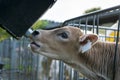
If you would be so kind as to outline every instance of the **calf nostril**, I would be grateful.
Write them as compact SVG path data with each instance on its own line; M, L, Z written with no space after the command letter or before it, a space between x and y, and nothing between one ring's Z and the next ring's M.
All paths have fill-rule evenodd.
M35 31L31 34L34 36L38 35L39 33L39 31Z

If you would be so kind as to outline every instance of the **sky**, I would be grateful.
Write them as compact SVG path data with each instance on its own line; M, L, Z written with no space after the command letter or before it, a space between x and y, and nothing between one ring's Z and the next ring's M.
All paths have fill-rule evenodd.
M101 9L105 9L111 7L117 6L120 5L120 0L57 0L57 2L51 7L53 8L48 9L43 15L43 16L39 18L42 20L44 19L51 20L59 22L64 22L66 20L76 17L83 15L84 11L88 9L90 9L96 7L100 7Z

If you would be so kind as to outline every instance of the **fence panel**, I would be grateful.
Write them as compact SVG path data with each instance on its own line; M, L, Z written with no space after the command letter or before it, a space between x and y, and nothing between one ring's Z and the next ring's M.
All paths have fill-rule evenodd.
M120 24L120 6L114 6L116 7L109 8L104 10L98 11L91 13L81 16L71 19L67 20L63 23L63 26L72 26L81 28L84 32L86 34L94 33L98 35L100 39L100 40L105 41L112 42L116 42L115 50L114 61L113 69L113 73L114 75L115 74L116 62L116 61L118 57L117 50L118 44L120 40L119 36L120 36L119 30ZM111 80L115 80L114 79L115 76L113 75L113 79ZM78 77L80 78L79 75Z
M3 69L0 71L2 71L1 74L2 80L37 80L37 75L36 77L37 73L38 69L37 70L38 62L38 58L40 58L36 56L31 53L29 49L28 51L27 44L28 46L28 40L26 39L22 39L24 40L18 41L13 39L10 39L6 40L0 43L0 63L1 61L4 65Z

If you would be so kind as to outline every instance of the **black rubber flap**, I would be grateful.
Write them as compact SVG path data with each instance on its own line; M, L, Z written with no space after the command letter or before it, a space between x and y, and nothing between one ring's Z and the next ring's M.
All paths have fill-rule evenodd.
M0 25L2 25L1 27L5 29L13 36L17 38L20 37L25 34L25 33L28 29L29 28L30 28L37 19L40 18L45 11L53 5L56 0L0 0Z

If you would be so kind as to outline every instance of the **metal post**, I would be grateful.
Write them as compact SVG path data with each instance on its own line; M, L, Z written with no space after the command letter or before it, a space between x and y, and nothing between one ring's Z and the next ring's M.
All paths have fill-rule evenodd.
M79 80L78 74L77 71L74 70L74 80Z
M70 80L73 80L73 69L71 67L70 71L71 75L70 73Z
M39 56L35 56L37 57L36 64L37 62L36 67L36 73L35 80L38 80L38 74L39 66L38 68L39 64Z
M94 15L93 18L93 34L94 32L96 20L96 15Z
M64 67L63 69L64 65L64 64L61 60L59 63L59 80L64 80Z
M119 37L120 25L120 13L119 15L119 19L117 32L117 36L116 40L115 51L113 64L113 76L112 80L115 80L116 68L117 63L117 59L119 55L117 53L118 47Z
M99 15L97 13L97 25L96 32L99 36Z
M80 29L81 25L81 19L79 19L79 26L78 26Z
M85 27L85 34L87 34L87 27L88 21L88 17L86 18Z

